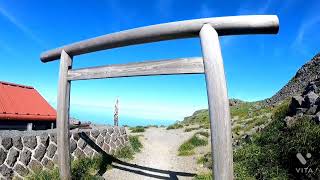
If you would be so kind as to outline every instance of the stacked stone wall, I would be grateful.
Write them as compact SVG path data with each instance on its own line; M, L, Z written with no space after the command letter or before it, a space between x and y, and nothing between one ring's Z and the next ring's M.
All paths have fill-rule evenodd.
M0 175L1 179L12 179L13 177L22 178L32 172L43 169L52 169L58 161L56 130L48 130L46 131L0 131ZM70 148L72 159L83 157L92 157L101 153L106 153L112 155L127 144L128 138L126 131L124 127L105 127L101 128L97 128L84 130L72 130L70 133Z

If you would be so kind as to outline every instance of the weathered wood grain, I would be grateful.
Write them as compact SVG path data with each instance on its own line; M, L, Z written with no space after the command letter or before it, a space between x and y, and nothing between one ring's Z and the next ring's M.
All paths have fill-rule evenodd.
M75 80L96 79L106 78L125 77L139 76L162 75L185 74L198 74L204 72L203 66L203 62L202 58L184 58L172 60L152 61L143 62L126 64L105 66L89 68L73 70L68 70L68 80Z
M72 63L72 58L64 51L62 51L61 54L60 68L59 77L58 87L57 106L57 140L58 162L60 174L60 178L63 180L71 180L70 148L69 137L70 132L69 131L69 114L70 96L70 92L71 82L67 78L68 70L71 69Z
M217 30L220 36L225 35L255 34L273 34L278 32L279 24L278 16L272 15L250 15L248 16L233 16L225 17L207 18L183 21L174 22L143 27L109 34L86 40L78 42L45 52L41 56L40 58L42 62L47 62L59 59L62 50L65 50L69 55L74 56L102 50L131 45L161 41L166 40L185 38L196 37L198 36L200 30L204 24L209 24Z
M229 180L233 179L233 166L232 143L231 125L229 107L229 103L227 93L227 89L224 69L220 46L217 31L209 24L205 24L202 28L200 32L201 45L202 49L204 63L204 67L206 79L207 89L209 108L209 113L211 125L211 131L212 151L214 165L213 172L215 180Z

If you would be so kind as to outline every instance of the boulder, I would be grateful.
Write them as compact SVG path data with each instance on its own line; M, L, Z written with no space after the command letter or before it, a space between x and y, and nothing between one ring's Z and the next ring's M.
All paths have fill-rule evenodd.
M307 112L308 108L297 108L295 112L295 114L303 114Z
M304 98L300 96L295 96L291 98L291 102L289 106L290 112L292 115L296 114L296 112L297 108L301 108L304 102Z
M304 98L304 107L308 108L315 104L319 98L319 96L315 93L312 91L308 93Z
M318 107L318 105L313 105L307 110L306 114L308 115L312 115L316 114Z
M312 92L317 92L318 90L318 88L316 84L314 83L316 82L310 82L305 89L303 93L303 95L309 94L307 93L314 91Z
M312 119L318 124L320 124L320 112L319 112L317 113L316 113L315 117Z

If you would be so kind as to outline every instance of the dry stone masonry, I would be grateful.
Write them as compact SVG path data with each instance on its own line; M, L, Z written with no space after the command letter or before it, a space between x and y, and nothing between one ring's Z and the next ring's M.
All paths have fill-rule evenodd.
M14 177L21 178L25 176L30 172L37 170L53 168L58 159L57 148L57 139L55 130L48 130L44 131L33 131L29 132L23 131L4 131L0 132L0 179L11 179ZM112 155L127 144L128 138L126 131L124 127L103 127L84 130L72 130L70 140L70 150L72 154L72 158L88 157L92 157L99 154L99 152L104 152Z

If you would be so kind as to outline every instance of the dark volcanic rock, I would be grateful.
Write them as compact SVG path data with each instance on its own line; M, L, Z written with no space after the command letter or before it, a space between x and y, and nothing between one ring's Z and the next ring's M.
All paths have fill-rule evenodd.
M320 85L320 82L318 78L320 78L320 53L315 56L308 62L299 69L294 77L279 91L273 96L270 98L265 100L265 101L268 105L272 105L278 102L283 100L288 97L301 94L304 92L307 93L313 90L317 85L318 89L314 92L318 93ZM308 86L307 90L305 88ZM313 82L313 84L311 83L309 82Z
M308 108L315 104L319 97L315 92L312 91L310 92L306 95L305 94L304 101L304 107Z

